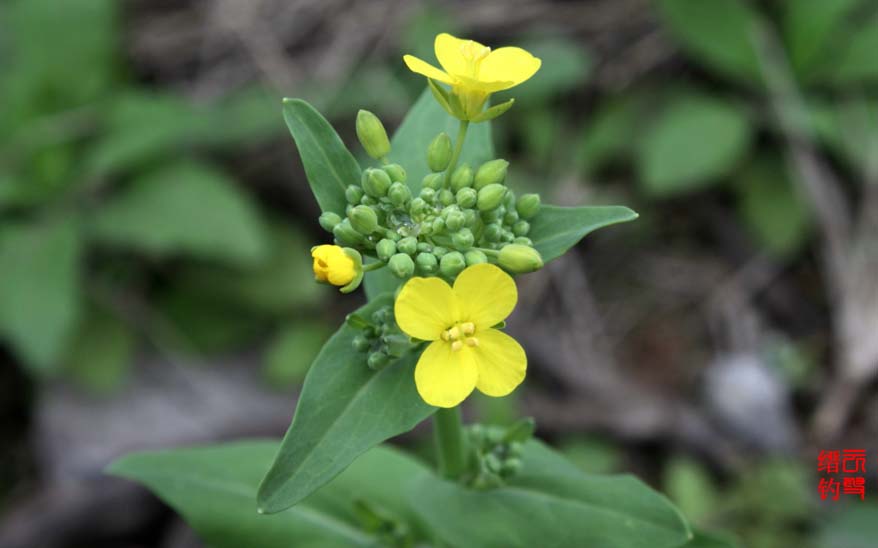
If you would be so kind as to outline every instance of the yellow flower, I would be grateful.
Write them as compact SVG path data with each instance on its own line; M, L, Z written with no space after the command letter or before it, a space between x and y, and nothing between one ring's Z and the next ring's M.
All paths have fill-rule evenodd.
M428 78L451 85L453 94L459 97L465 120L471 119L480 113L488 97L491 93L511 88L531 78L540 67L542 61L525 50L517 47L504 47L494 50L475 41L459 39L446 33L437 35L434 45L435 54L444 71L439 69L420 59L411 55L404 55L404 61L409 69Z
M479 264L467 268L458 275L453 288L437 277L410 279L401 290L395 302L396 321L403 331L414 338L432 341L420 357L415 370L415 380L419 395L430 405L447 408L456 406L476 388L487 396L502 397L511 392L524 380L527 362L523 348L511 337L493 327L504 320L514 309L517 299L517 289L511 277L493 264Z
M356 262L343 248L333 245L322 245L312 248L311 253L313 260L313 269L316 281L327 283L337 286L348 286L358 275Z

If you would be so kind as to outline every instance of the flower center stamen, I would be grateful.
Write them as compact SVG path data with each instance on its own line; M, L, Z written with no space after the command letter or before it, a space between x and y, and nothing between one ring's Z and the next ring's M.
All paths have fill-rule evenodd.
M451 343L452 351L458 351L462 349L464 345L471 347L479 347L479 340L473 336L475 332L475 325L471 322L463 322L465 323L456 324L441 333L441 340Z
M469 76L473 78L478 78L479 69L482 60L487 57L491 50L490 47L480 45L471 40L460 45L461 54L467 63Z

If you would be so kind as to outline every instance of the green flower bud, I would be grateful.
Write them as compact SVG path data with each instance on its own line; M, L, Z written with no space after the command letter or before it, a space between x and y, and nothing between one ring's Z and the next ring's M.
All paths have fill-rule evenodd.
M386 261L397 252L397 247L395 242L389 239L381 239L376 246L376 254L382 261Z
M364 194L363 189L358 185L350 185L346 188L345 193L346 201L352 205L358 205Z
M521 236L517 237L515 237L512 241L512 243L517 244L531 246L532 248L533 244L533 243L531 239L527 237Z
M511 230L503 230L501 241L509 243L513 242L515 237Z
M519 216L517 212L513 210L509 210L507 207L507 211L504 216L503 219L504 224L509 225L513 225L519 220Z
M378 198L385 196L392 182L389 175L382 169L367 168L363 173L362 186L367 195Z
M343 220L333 228L333 235L340 245L354 247L363 243L364 241L363 236L353 228L348 218Z
M341 222L342 218L337 214L333 212L325 212L320 215L318 220L321 227L328 232L332 232L335 226Z
M488 211L496 208L500 205L507 190L505 186L498 184L491 184L481 188L478 192L477 206L480 211Z
M455 232L461 229L464 225L466 221L466 217L462 212L458 211L450 211L445 218L445 224L446 228L450 231Z
M465 219L465 225L470 227L474 227L479 219L478 214L474 209L468 209L463 211Z
M504 198L503 204L508 212L514 210L516 203L516 199L515 194L510 188Z
M352 342L354 349L359 352L364 352L368 350L371 346L370 341L365 337L361 335L357 335Z
M400 358L412 347L410 340L406 335L396 333L394 334L386 335L383 339L386 351L391 357Z
M537 194L526 194L519 197L516 205L516 209L521 218L528 220L533 218L538 213L540 206L540 196Z
M459 252L453 251L455 252L450 252L441 257L440 264L440 271L442 275L448 278L455 278L466 266L465 257Z
M425 211L427 207L426 201L422 197L417 197L412 200L410 204L409 209L410 214L414 216L419 215Z
M473 179L473 172L471 167L467 164L463 164L456 168L451 177L451 189L456 192L461 189L472 185Z
M413 275L415 267L415 265L410 255L403 253L397 253L390 258L388 262L388 268L397 277L405 279Z
M374 232L378 229L378 219L375 210L368 206L360 205L353 208L348 218L352 227L358 232L364 235L370 234Z
M532 272L540 269L543 265L543 261L539 253L536 249L525 245L515 244L510 244L503 247L500 251L498 257L498 264L505 269L516 274Z
M467 266L471 266L477 264L482 264L488 262L487 256L481 251L472 249L474 250L467 251L464 256L465 260Z
M433 235L434 234L442 233L445 229L445 224L444 220L440 217L436 217L433 221L431 226Z
M361 198L360 203L361 205L370 206L375 206L379 204L379 200L369 195L365 195Z
M401 165L397 164L387 164L381 168L387 173L390 178L392 182L405 182L407 177L405 169Z
M407 237L403 238L397 242L397 249L400 253L404 253L409 255L413 255L417 250L417 239L413 237Z
M443 180L443 175L440 173L432 173L425 176L422 181L422 188L430 188L437 191L442 188Z
M432 203L435 200L436 192L434 189L427 187L421 189L420 193L420 197L428 203Z
M374 352L368 355L367 364L369 368L375 370L379 370L383 368L388 365L390 361L390 357L386 353L382 351L377 351L379 352Z
M502 233L503 231L502 226L497 223L492 223L485 226L485 229L483 233L483 237L490 242L498 242L502 237Z
M371 319L374 324L385 324L390 317L390 311L383 307L372 313Z
M447 168L450 162L452 154L452 145L450 137L446 133L442 132L432 141L428 147L427 158L428 165L433 172L442 172Z
M501 206L495 209L487 211L481 212L481 218L486 222L493 222L502 223L502 219L505 214L505 208Z
M521 458L509 458L504 461L500 472L502 477L508 477L513 476L521 470L523 464Z
M403 182L395 182L390 187L388 191L388 197L391 203L396 206L399 207L403 206L411 197L411 193L408 187Z
M371 112L364 110L359 110L356 121L356 132L359 140L368 155L374 159L379 160L387 156L390 152L390 143L384 127L380 120Z
M458 205L462 208L471 208L476 205L478 195L476 190L469 188L463 188L458 190L456 196L456 201Z
M420 252L431 252L433 248L434 247L430 244L426 242L419 242L417 245L417 251Z
M444 255L448 253L450 251L446 248L441 246L435 246L432 251L432 254L441 259Z
M415 260L418 271L427 275L433 274L436 272L438 265L437 257L431 253L423 252L418 254Z
M474 238L473 234L469 228L463 228L452 235L452 241L455 247L460 250L466 250L472 247L474 242Z
M444 206L448 206L455 203L455 197L454 193L447 189L442 189L439 193L438 198L440 203Z
M501 159L495 159L481 165L477 171L474 178L473 185L477 191L484 187L493 184L502 184L505 180L509 163L508 161Z
M526 221L522 220L515 223L512 228L513 232L516 236L526 236L530 229L530 224Z

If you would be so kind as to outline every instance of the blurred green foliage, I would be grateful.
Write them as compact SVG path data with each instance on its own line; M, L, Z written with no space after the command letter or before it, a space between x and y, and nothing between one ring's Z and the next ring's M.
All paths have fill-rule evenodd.
M5 33L0 38L0 55L4 66L0 84L0 335L30 372L43 379L63 372L98 392L111 391L123 382L142 337L164 352L212 353L238 348L278 327L302 352L273 350L266 365L269 378L284 384L302 376L303 363L328 336L319 326L292 333L296 318L317 305L324 295L311 280L306 239L288 222L279 220L211 156L284 134L278 99L259 87L243 89L208 103L195 104L183 95L161 89L149 89L132 80L123 58L120 4L112 0L14 0L0 6Z

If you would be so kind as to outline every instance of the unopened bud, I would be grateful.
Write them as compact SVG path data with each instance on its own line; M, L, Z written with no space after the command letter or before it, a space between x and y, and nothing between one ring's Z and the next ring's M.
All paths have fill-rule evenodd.
M371 342L365 337L361 335L357 335L352 342L354 349L360 352L364 352L368 350L371 346Z
M442 275L448 278L455 278L466 266L465 258L461 253L456 251L454 252L450 252L442 256L440 263L440 271Z
M485 239L490 242L497 242L501 239L503 230L501 225L497 223L491 223L486 225L483 234Z
M436 256L439 260L440 259L445 255L450 251L446 248L441 246L435 246L432 250L432 254Z
M359 140L368 155L374 159L379 160L386 157L390 152L390 145L387 134L383 125L379 119L371 112L364 110L359 110L356 121L356 132Z
M496 209L501 203L507 190L506 187L500 184L491 184L481 188L478 192L477 205L478 209L483 212Z
M434 190L437 190L441 189L443 181L443 175L440 173L432 173L425 176L422 181L422 188L430 188Z
M411 197L411 193L407 185L401 182L394 182L390 187L388 191L388 197L391 203L396 206L399 207L403 206Z
M540 269L543 265L543 261L539 253L536 249L525 245L515 244L510 244L503 247L500 251L498 257L498 264L510 272L518 274L532 272Z
M385 196L392 182L389 175L383 170L379 169L369 168L363 172L362 186L367 195L378 198Z
M474 188L478 190L488 185L495 184L502 184L505 180L509 163L508 161L501 159L496 159L485 163L480 166L475 175L473 183Z
M464 254L465 260L467 266L471 266L477 264L481 264L489 262L488 261L487 257L483 252L479 250L470 250Z
M403 356L412 347L410 340L406 335L397 333L385 336L382 339L384 343L386 352L392 357L398 358Z
M407 177L405 169L401 165L397 164L387 164L381 168L387 173L390 178L392 182L405 182Z
M436 195L436 191L429 187L421 188L419 196L427 203L432 203L435 199Z
M419 215L425 211L427 207L426 201L422 197L417 197L412 200L409 207L409 211L411 215Z
M379 370L383 368L388 365L390 361L390 357L386 353L382 351L377 351L369 354L367 361L368 368L375 370Z
M370 234L378 229L378 220L376 212L370 206L360 205L352 209L348 217L351 226L358 232L364 235Z
M436 272L438 265L438 261L435 255L427 252L423 252L418 254L415 261L417 268L421 273L429 275Z
M332 232L336 225L338 225L343 219L337 214L333 212L328 211L321 214L318 220L321 227L328 232Z
M397 253L390 258L388 262L388 268L394 275L400 278L407 278L413 275L415 268L414 262L408 254L402 253Z
M417 239L413 237L405 237L397 242L397 250L401 253L412 255L417 252Z
M461 229L464 225L466 220L465 216L462 212L458 211L450 211L446 216L445 221L445 225L448 230L455 232Z
M448 206L455 203L455 196L453 192L447 189L442 189L439 193L438 197L440 203L444 206Z
M521 218L528 220L532 219L539 211L541 201L539 194L524 194L517 199L516 209Z
M469 228L462 228L452 236L452 241L455 247L460 250L466 250L472 247L474 242L474 236Z
M428 147L427 159L429 168L434 172L442 172L448 167L452 154L452 145L450 137L446 133L442 132L432 141Z
M353 229L349 219L345 219L333 228L333 234L337 241L342 245L354 247L357 246L363 242L363 236L357 231Z
M519 237L527 235L530 229L530 225L527 221L521 220L513 224L512 230L515 235Z
M462 208L471 208L476 205L478 195L476 190L472 188L463 188L458 190L456 196L456 201L458 205Z
M463 188L471 186L473 182L473 172L471 167L467 164L463 164L456 168L451 177L451 189L455 192Z
M352 205L356 205L360 203L360 201L364 195L363 189L358 185L350 185L346 188L345 193L346 201Z
M397 249L396 243L389 239L381 239L376 246L376 253L379 259L386 261L392 256L396 253Z

